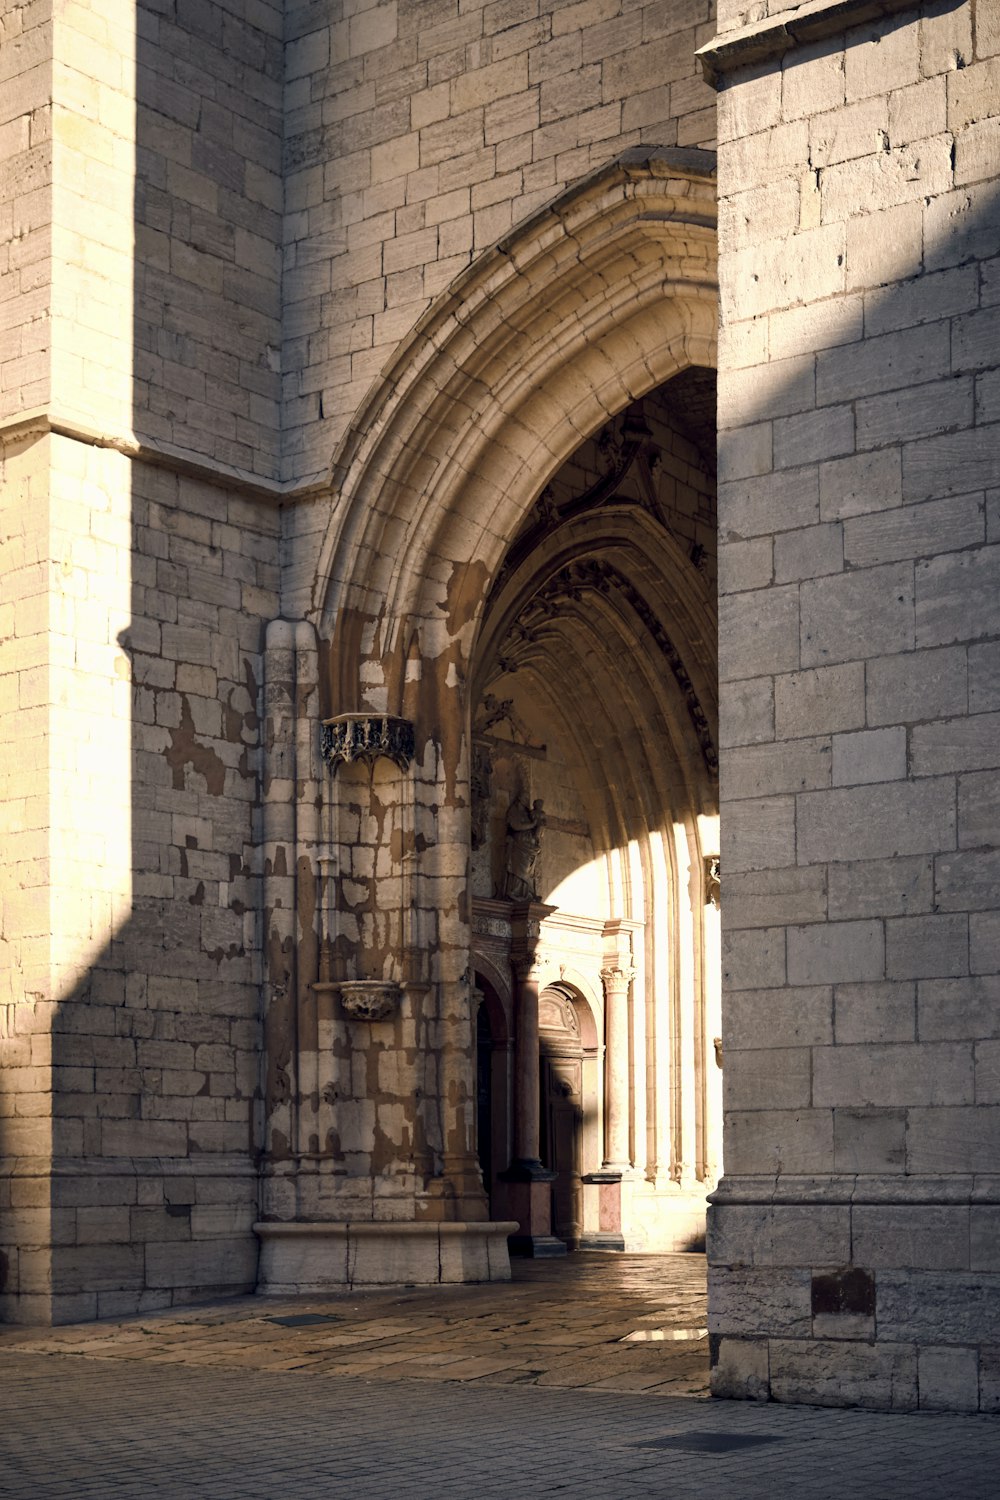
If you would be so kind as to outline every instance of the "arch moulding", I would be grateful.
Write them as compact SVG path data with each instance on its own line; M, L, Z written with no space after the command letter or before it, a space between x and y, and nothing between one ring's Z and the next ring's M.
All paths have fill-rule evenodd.
M332 480L339 497L319 558L312 606L321 638L330 645L327 713L367 710L406 714L406 683L418 673L414 661L442 663L437 682L463 677L487 587L514 532L549 477L576 448L622 409L691 364L714 366L717 315L714 158L708 151L633 148L562 194L475 262L427 311L384 370L334 457ZM417 719L417 751L437 730L425 691Z

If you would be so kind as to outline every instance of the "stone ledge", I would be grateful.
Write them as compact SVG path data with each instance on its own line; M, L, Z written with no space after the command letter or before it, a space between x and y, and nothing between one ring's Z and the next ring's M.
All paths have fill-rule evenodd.
M313 498L329 489L329 479L325 472L313 474L296 481L283 481L247 471L180 446L132 432L116 432L97 428L72 416L65 416L45 408L37 408L0 420L0 447L22 442L32 442L49 435L118 453L134 461L140 462L278 506Z
M755 1206L794 1206L806 1204L847 1205L931 1205L938 1206L1000 1203L1000 1174L957 1174L946 1176L870 1176L841 1174L824 1177L791 1174L778 1177L752 1176L723 1178L707 1201L716 1209L732 1205Z
M257 1292L266 1295L285 1296L364 1286L427 1285L511 1280L507 1238L519 1228L516 1222L365 1222L257 1222L253 1226L261 1245Z
M811 2L718 36L697 51L706 81L716 89L724 85L725 75L739 68L781 58L794 47L821 40L860 25L891 16L901 11L915 9L914 0L811 0Z
M48 1157L10 1156L0 1163L0 1179L27 1178L33 1179L126 1177L131 1178L168 1177L196 1178L239 1177L256 1181L259 1175L258 1169L248 1156L242 1153L205 1154L186 1157Z

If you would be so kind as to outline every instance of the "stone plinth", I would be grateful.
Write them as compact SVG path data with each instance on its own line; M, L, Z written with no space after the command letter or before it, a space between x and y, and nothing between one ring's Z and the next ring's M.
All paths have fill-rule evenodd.
M506 1237L518 1228L514 1222L367 1222L258 1222L253 1226L261 1244L258 1293L276 1296L315 1293L355 1286L423 1285L511 1280Z
M595 1173L585 1174L582 1180L584 1185L585 1221L591 1224L596 1215L597 1227L585 1229L580 1246L581 1250L625 1251L625 1241L622 1232L622 1172L603 1170Z

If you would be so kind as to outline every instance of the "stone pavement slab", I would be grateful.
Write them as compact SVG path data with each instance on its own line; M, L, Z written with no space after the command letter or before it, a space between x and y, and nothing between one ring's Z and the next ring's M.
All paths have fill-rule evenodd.
M45 1330L8 1327L0 1330L0 1350L85 1356L90 1359L264 1370L307 1370L316 1375L363 1375L366 1379L515 1384L705 1396L708 1388L708 1350L705 1332L705 1264L702 1255L638 1256L580 1254L555 1261L516 1261L512 1283L475 1286L382 1289L298 1299L240 1298L205 1306ZM621 1342L632 1333L664 1332L662 1341Z

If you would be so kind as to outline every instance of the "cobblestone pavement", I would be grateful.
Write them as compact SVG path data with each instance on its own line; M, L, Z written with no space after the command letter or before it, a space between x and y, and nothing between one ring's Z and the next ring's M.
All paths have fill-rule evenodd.
M133 1500L149 1496L266 1500L427 1500L556 1495L591 1500L709 1497L713 1500L994 1500L1000 1492L1000 1423L995 1418L936 1414L894 1415L704 1400L705 1344L688 1339L618 1342L626 1330L695 1330L702 1315L703 1264L698 1257L578 1257L571 1261L520 1266L513 1286L397 1291L295 1302L239 1302L45 1332L6 1328L0 1335L0 1497L4 1500ZM666 1372L668 1377L638 1389L623 1382ZM295 1317L335 1317L337 1322L273 1322ZM617 1362L634 1352L640 1363L631 1373ZM379 1364L348 1363L372 1358L371 1349L391 1357ZM691 1393L685 1399L665 1391L671 1380ZM610 1374L593 1378L603 1356Z

